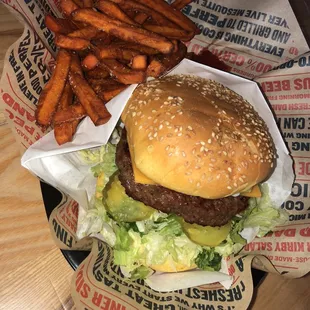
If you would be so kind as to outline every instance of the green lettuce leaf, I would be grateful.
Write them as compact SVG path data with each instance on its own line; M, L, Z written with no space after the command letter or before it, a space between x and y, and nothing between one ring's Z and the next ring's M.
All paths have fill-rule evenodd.
M202 252L199 253L195 260L197 267L203 270L210 271L218 271L221 269L221 265L222 257L219 253L216 252L214 248L204 248Z
M270 199L268 186L269 185L265 184L261 186L262 197L258 198L251 198L249 202L249 207L244 213L244 222L243 224L244 228L253 227L259 227L258 237L262 237L270 231L274 230L276 226L282 225L288 221L288 213L284 210L276 208Z

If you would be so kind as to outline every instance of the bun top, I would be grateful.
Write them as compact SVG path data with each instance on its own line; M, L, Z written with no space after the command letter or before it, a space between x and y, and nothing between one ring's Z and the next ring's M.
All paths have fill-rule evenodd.
M138 169L145 175L158 184L170 189L186 194L211 199L220 198L244 191L267 178L273 170L276 156L272 139L264 122L251 105L238 94L226 87L214 81L187 75L173 75L139 85L128 102L122 116L123 121L127 130L127 137L131 153L131 157Z

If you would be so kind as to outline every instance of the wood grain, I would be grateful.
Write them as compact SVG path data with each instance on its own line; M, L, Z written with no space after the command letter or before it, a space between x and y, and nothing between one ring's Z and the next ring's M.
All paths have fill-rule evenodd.
M12 310L19 309L75 309L70 294L70 283L73 271L52 241L44 209L38 180L27 171L20 166L19 148L14 139L11 129L0 119L0 169L0 204L1 208L0 227L0 309L8 309ZM284 310L294 309L303 310L310 309L310 293L309 289L310 275L303 278L290 280L270 273L256 291L250 308L254 310L275 310L279 309ZM2 72L3 58L8 47L18 38L22 31L21 25L7 11L4 6L0 4L0 72Z

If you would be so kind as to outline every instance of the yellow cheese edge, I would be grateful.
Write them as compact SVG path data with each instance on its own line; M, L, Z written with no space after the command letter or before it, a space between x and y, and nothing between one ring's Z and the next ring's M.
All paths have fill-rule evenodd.
M258 185L254 185L256 186L253 186L250 190L246 192L240 193L240 195L248 197L261 197L262 195L262 194Z
M134 176L135 182L138 183L142 184L155 185L156 183L152 180L150 179L146 176L138 169L133 161L132 160L132 165Z

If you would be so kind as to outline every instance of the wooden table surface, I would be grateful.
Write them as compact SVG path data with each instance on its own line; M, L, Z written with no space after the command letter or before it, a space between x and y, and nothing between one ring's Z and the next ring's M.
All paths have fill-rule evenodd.
M0 309L12 310L17 309L76 309L70 296L70 283L73 271L53 242L50 234L40 190L39 181L26 170L20 166L20 160L19 147L15 141L11 130L6 122L2 107L0 106L0 204L1 211L0 226ZM284 310L292 309L305 310L310 308L310 274L304 278L291 280L275 275L269 274L255 292L251 308L255 310L266 309L275 310L279 309ZM0 72L2 72L4 55L8 47L18 38L22 31L22 26L7 11L1 3L0 8Z

